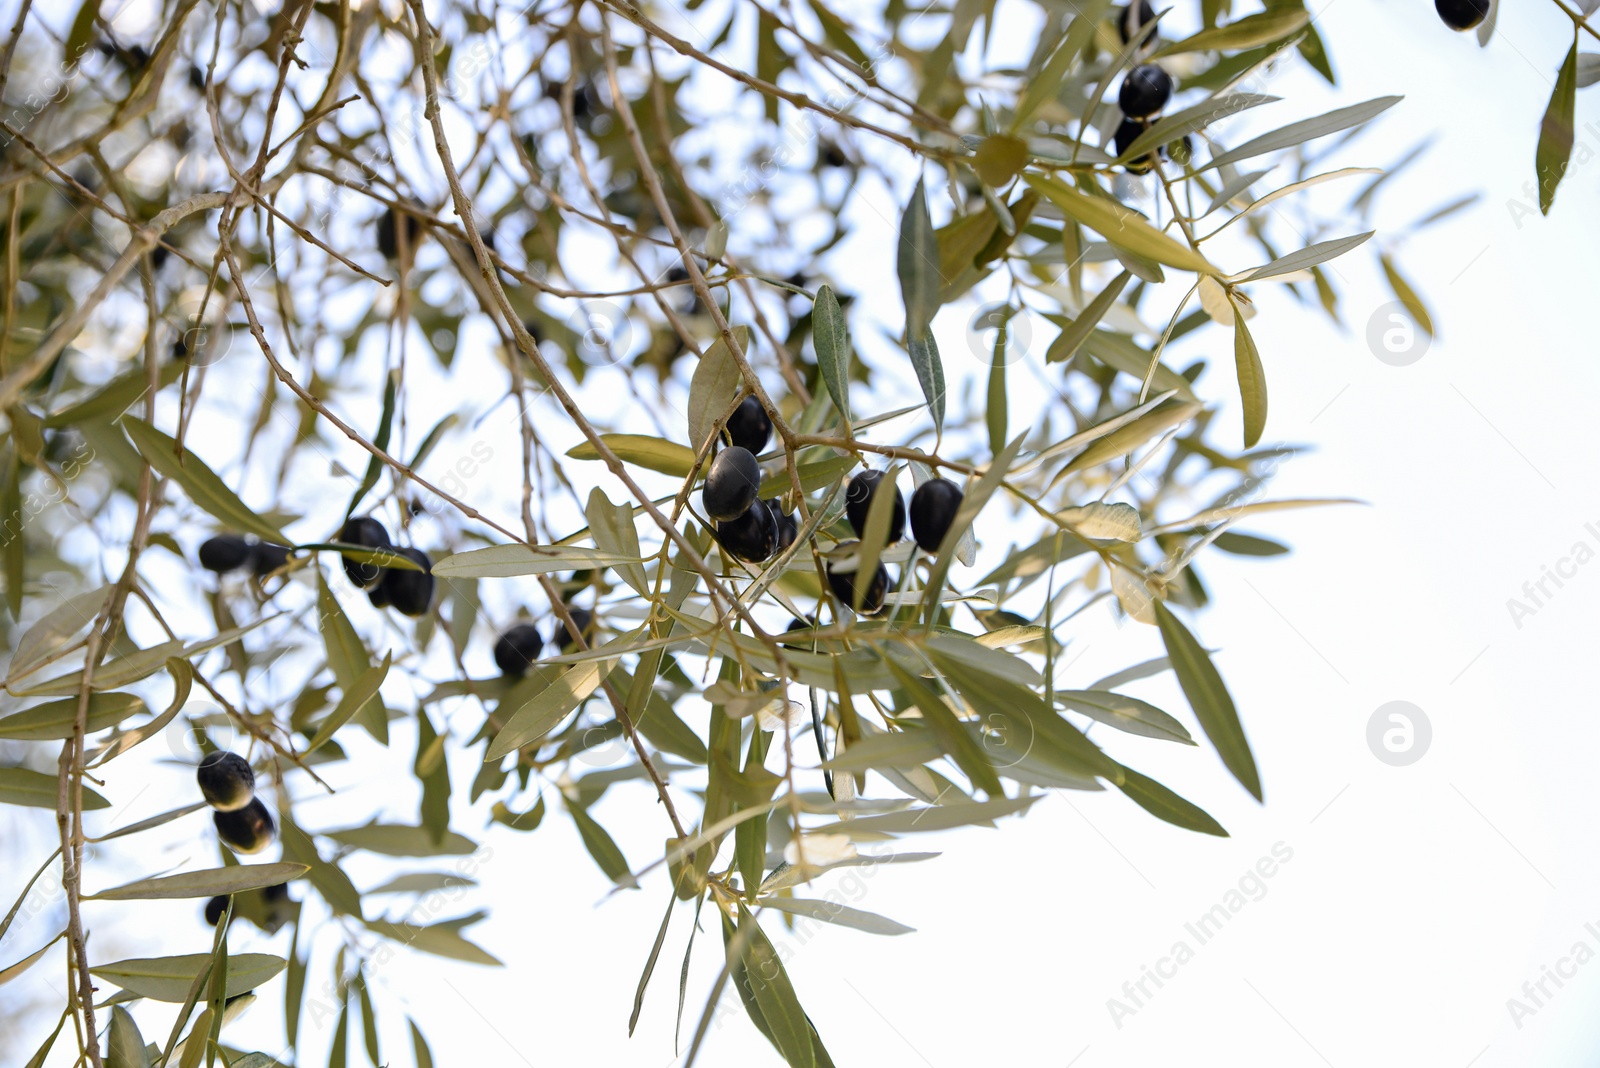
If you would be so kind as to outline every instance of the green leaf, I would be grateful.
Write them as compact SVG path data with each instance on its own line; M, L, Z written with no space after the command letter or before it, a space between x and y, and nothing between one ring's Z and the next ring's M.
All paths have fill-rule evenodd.
M390 438L400 380L400 368L394 368L389 371L386 381L378 430L371 442L380 450L387 450ZM377 455L372 455L361 482L352 496L345 514L348 519L356 510L369 491L376 485L384 466Z
M785 897L770 897L756 902L759 907L772 909L874 934L892 936L913 932L915 929L877 914L826 901Z
M1234 703L1207 652L1159 598L1153 604L1160 632L1175 674L1204 731L1232 774L1259 802L1263 796L1258 771L1240 723Z
M1187 729L1177 720L1163 711L1141 700L1105 690L1092 689L1057 691L1054 696L1058 702L1073 710L1127 733L1145 737L1175 741L1188 745L1196 745Z
M547 687L515 711L496 735L485 756L486 761L496 760L541 738L599 688L614 665L614 661L589 660L572 665Z
M1285 8L1274 11L1263 11L1244 17L1224 26L1205 29L1186 39L1164 46L1155 53L1155 58L1197 51L1238 51L1269 45L1285 39L1307 26L1310 21L1310 13L1300 8Z
M768 1036L791 1068L814 1068L816 1061L812 1040L812 1029L775 948L744 904L738 904L738 932L744 941L744 950L736 980L743 989L748 990L765 1023Z
M117 731L108 741L105 747L94 755L94 768L102 765L164 730L186 703L192 690L194 669L187 660L174 658L167 661L166 668L174 683L173 697L167 708L157 717L127 731Z
M50 774L45 774L19 767L0 767L0 803L53 810L57 808L57 776ZM83 811L89 811L110 808L110 802L88 787L83 786Z
M158 900L181 899L227 895L274 886L306 875L309 866L296 863L270 863L266 864L238 865L139 880L98 894L84 895L86 900Z
M1215 96L1159 120L1142 133L1117 157L1120 162L1141 158L1160 146L1169 144L1221 120L1262 105L1276 102L1281 98L1262 94L1232 93L1225 96Z
M675 477L688 477L695 469L695 451L681 444L652 436L629 434L601 434L599 439L622 461ZM597 448L586 441L567 451L566 455L572 459L593 461L601 458Z
M1024 797L977 802L964 802L917 808L882 815L866 816L824 825L814 829L813 833L843 834L858 840L872 840L912 833L927 833L974 825L992 826L994 820L1024 812L1042 796L1035 794Z
M1165 821L1187 829L1220 837L1228 837L1226 830L1206 812L1160 783L1124 766L1123 781L1117 784L1124 793L1147 811Z
M65 929L38 950L14 964L0 968L0 986L8 983L20 976L40 960L65 934Z
M73 20L67 39L64 52L66 60L69 64L75 64L89 46L94 36L96 19L101 5L101 0L83 0Z
M627 504L613 505L601 489L595 487L591 491L585 513L589 523L589 530L598 550L620 557L640 558L640 545L633 517L633 509ZM642 596L649 596L648 581L642 562L615 565L618 575Z
M1574 136L1578 57L1578 38L1575 31L1575 40L1560 69L1548 107L1542 119L1536 153L1536 165L1541 213L1548 215L1553 204L1557 188L1564 177L1569 164L1574 144Z
M318 727L317 732L307 744L303 755L307 755L319 748L331 738L337 730L348 722L377 694L390 669L392 654L386 653L381 662L368 668L345 689L339 702Z
M105 1061L106 1068L150 1068L150 1060L145 1041L131 1015L121 1005L113 1007L108 1037Z
M431 1052L425 1039L417 1025L408 1016L408 1021L414 1049L414 1058L417 1068L434 1068Z
M367 928L406 947L450 959L496 967L503 965L500 960L460 934L461 921L447 921L425 927L417 926L405 921L394 922L379 920L366 921Z
M114 587L107 585L69 598L34 623L17 642L9 668L7 683L31 673L70 645L77 636L95 620L104 607Z
M80 698L73 696L40 704L0 719L0 739L17 740L63 740L73 737ZM117 725L124 720L147 710L145 702L135 695L121 692L92 693L89 697L86 736Z
M132 416L124 416L122 423L130 439L153 468L180 485L197 505L234 531L252 534L275 543L283 543L287 540L277 528L247 507L187 445L180 462L175 441L145 421Z
M148 377L142 360L134 368L115 377L81 401L47 415L42 422L45 427L54 429L89 422L111 422L144 397L148 389ZM185 361L174 359L161 366L158 373L158 386L164 388L180 378L186 366Z
M1254 556L1273 556L1287 554L1290 550L1287 546L1275 541L1257 536L1230 531L1224 531L1215 538L1212 544L1219 550L1237 555Z
M1263 367L1256 344L1248 329L1242 309L1235 305L1235 351L1236 369L1244 415L1244 448L1253 448L1260 440L1266 422L1268 401Z
M378 855L408 857L451 856L470 855L478 849L477 843L461 834L449 832L442 843L436 843L425 827L407 825L370 823L360 827L324 832L324 836L348 846Z
M948 753L975 786L982 789L992 798L1004 798L1004 791L992 765L979 744L963 726L941 696L922 680L890 659L888 665L900 686L922 714L924 720L944 751ZM853 746L847 753L855 751Z
M643 563L639 556L614 553L584 547L507 544L488 547L455 554L435 565L432 570L437 578L498 578L545 574L557 571L581 569L619 568Z
M1025 91L1017 105L1012 124L1012 130L1019 130L1031 119L1035 111L1048 100L1056 98L1073 64L1095 38L1097 26L1110 0L1084 0L1075 5L1073 21L1036 77L1027 80Z
M322 573L318 568L318 625L322 635L327 655L327 661L342 691L347 693L361 685L373 667L370 654L328 585ZM363 727L379 742L386 745L388 739L386 710L381 700L369 696L364 706L358 706Z
M901 217L897 257L897 269L905 310L905 338L910 342L931 336L931 325L940 303L941 280L939 249L927 204L924 180L920 178Z
M908 340L907 349L924 396L935 424L936 432L942 432L945 404L945 379L939 351L933 335L930 331L926 335Z
M306 865L309 869L306 877L335 913L349 915L360 919L363 914L361 897L348 877L338 865L322 859L312 839L295 824L288 813L284 812L280 816L282 827L280 838L285 859Z
M187 998L191 987L212 960L210 952L149 959L128 959L91 968L91 973L135 995L161 1002L182 1004ZM287 962L278 956L250 953L230 956L228 960L226 996L231 998L262 986L284 970Z
M631 882L630 869L625 857L607 832L579 805L570 805L569 810L585 847L605 875L615 883Z
M1072 219L1099 233L1111 244L1139 256L1182 270L1215 276L1220 273L1205 257L1152 225L1144 216L1107 197L1087 195L1055 179L1029 173L1025 180Z
M1308 269L1338 257L1365 243L1376 231L1371 231L1345 238L1316 243L1298 251L1275 259L1267 264L1247 271L1236 277L1235 282L1241 283L1281 276Z
M1247 159L1294 146L1365 123L1395 105L1403 98L1399 96L1387 96L1332 111L1320 116L1294 123L1256 138L1235 149L1223 153L1195 169L1202 171Z
M724 338L718 337L700 358L691 380L688 402L688 434L691 451L701 451L718 429L718 421L730 408L744 385L742 373ZM741 353L749 352L749 327L733 327L733 335Z
M1006 351L1008 340L1010 319L1015 311L1008 306L1000 315L991 355L991 365L987 388L986 421L991 455L1002 451L1007 441L1008 413L1008 400L1006 388Z
M1046 362L1063 362L1071 359L1093 332L1124 290L1132 275L1125 270L1117 275L1095 298L1078 317L1064 327L1056 341L1052 343L1046 354Z
M849 388L849 373L851 350L846 319L831 286L824 284L818 289L813 308L812 325L813 340L820 372L830 396L846 425L850 423Z
M1380 256L1380 262L1391 289L1411 315L1418 326L1431 337L1435 335L1435 327L1427 308L1418 294L1397 268L1386 252Z

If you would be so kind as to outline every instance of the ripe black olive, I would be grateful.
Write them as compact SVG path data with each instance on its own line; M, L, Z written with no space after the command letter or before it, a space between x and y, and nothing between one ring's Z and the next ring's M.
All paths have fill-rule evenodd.
M753 394L745 398L727 421L726 427L733 445L744 448L756 456L766 449L773 425L768 414Z
M955 482L941 478L934 478L927 481L915 491L910 506L910 521L914 539L921 548L930 553L937 553L965 497Z
M843 561L831 562L826 564L826 577L831 590L844 605L853 607L856 587L856 571L854 566ZM863 597L860 612L869 615L876 614L883 609L889 585L889 576L886 568L880 563ZM859 545L854 542L842 543L841 548Z
M386 589L381 579L378 584L366 592L370 603L375 608L381 609L388 607L390 603Z
M592 646L594 633L593 615L589 610L578 607L568 607L573 622L584 637L585 643ZM577 643L562 621L558 620L552 639L563 654L577 649Z
M263 578L287 565L291 551L288 547L268 542L258 542L252 546L251 564L254 575L259 578Z
M702 504L709 518L718 521L735 520L742 516L756 500L762 477L761 468L754 455L746 449L736 445L721 451L713 461L702 488Z
M248 855L258 853L267 848L276 838L275 824L268 810L258 797L239 810L214 812L213 821L220 839L235 852Z
M227 895L219 895L208 899L204 909L204 914L207 924L214 927L220 922L226 910L229 899Z
M846 167L849 162L848 158L837 144L831 141L823 141L818 144L817 155L818 161L823 167L840 168Z
M1491 9L1491 0L1435 0L1436 10L1443 21L1454 30L1461 31L1471 30L1483 22Z
M884 475L881 471L862 471L851 479L847 489L846 512L848 520L858 537L864 536L871 504ZM898 487L891 484L894 495L894 499L886 544L894 544L903 538L905 519L905 504Z
M1124 118L1117 130L1114 137L1115 154L1119 157L1125 154L1137 138L1149 128L1149 124L1136 119ZM1155 161L1152 154L1147 154L1127 162L1124 167L1129 173L1144 174L1153 169Z
M388 259L395 260L399 258L399 248L395 209L389 206L380 217L377 224L377 241L380 252ZM414 255L422 236L422 224L420 219L408 213L403 213L405 219L407 245Z
M233 811L246 807L254 797L255 776L247 760L235 753L227 751L213 751L204 757L197 768L196 777L201 792L208 804L220 811Z
M1116 9L1114 13L1119 36L1123 44L1127 45L1144 25L1155 20L1155 12L1149 0L1140 0L1136 3L1129 3Z
M427 613L431 605L435 585L431 570L431 560L425 552L412 547L396 547L393 551L416 562L423 570L417 571L385 568L379 587L388 605L408 616L419 617Z
M777 518L768 502L757 501L748 508L743 515L733 520L719 521L716 525L716 538L720 545L733 556L749 562L760 563L770 558L777 550L778 530Z
M344 543L374 549L389 549L391 544L387 530L380 521L370 517L349 518L341 529L338 540ZM349 581L358 588L369 589L380 581L383 569L375 564L358 561L347 556L342 558L342 565Z
M512 626L499 636L493 651L495 663L506 676L523 676L538 658L543 646L542 636L533 624L524 623Z
M226 534L212 537L201 544L197 552L198 560L203 568L221 574L237 570L250 562L252 555L251 546L245 539L236 535Z
M1164 108L1172 95L1173 83L1169 74L1157 64L1143 64L1135 68L1127 74L1119 91L1119 105L1126 116L1138 119L1146 119L1156 114Z
M799 528L798 519L792 514L784 514L781 510L781 501L775 497L765 502L772 513L777 526L777 537L775 553L781 553L793 545L798 536Z

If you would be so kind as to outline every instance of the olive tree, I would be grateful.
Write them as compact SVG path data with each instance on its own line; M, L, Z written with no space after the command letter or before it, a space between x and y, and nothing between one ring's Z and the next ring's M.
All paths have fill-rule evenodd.
M1383 277L1417 328L1434 329L1374 211L1392 160L1363 158L1359 133L1402 99L1344 100L1331 110L1278 98L1306 69L1336 86L1336 65L1303 0L1217 1L19 3L0 58L0 444L6 715L0 719L0 804L54 815L55 851L4 845L25 886L0 924L0 983L51 959L71 978L66 1005L28 1006L4 1024L5 1045L95 1067L345 1063L356 1018L373 1064L391 1062L377 1046L374 962L398 951L499 963L463 932L481 913L441 917L436 902L467 900L471 881L427 862L395 860L395 875L361 890L347 870L365 859L469 857L491 835L501 849L537 854L544 820L568 819L616 891L666 900L660 932L636 932L647 961L633 1014L655 987L670 924L719 940L712 997L681 1029L692 1062L728 986L791 1065L832 1065L764 927L792 916L899 934L896 921L819 899L829 872L926 856L896 850L918 834L1022 816L1048 790L1112 791L1096 804L1131 803L1178 828L1224 836L1203 808L1135 769L1147 747L1179 743L1261 801L1263 776L1199 621L1211 552L1272 556L1287 550L1258 529L1279 509L1266 487L1295 446L1273 438L1267 383L1294 363L1255 344L1251 320L1261 311L1339 323L1344 262ZM1547 213L1574 144L1575 90L1600 72L1574 43L1533 151ZM110 960L94 926L156 900L194 899L194 930L163 935L163 957ZM383 783L415 816L339 822L305 801L347 788L397 746L415 781ZM1128 622L1127 669L1098 680L1063 654L1089 612ZM285 1046L271 1052L230 1044L228 1022L254 997L282 1006ZM625 855L590 807L609 792L663 843L652 855ZM159 874L140 837L182 829L216 858ZM332 989L339 1010L333 1049L303 1049L307 989ZM1493 27L1488 0L1438 0L1448 26ZM151 779L189 802L148 817L124 816ZM1163 672L1188 700L1170 711L1125 691ZM1576 43L1596 5L1553 0L1572 18ZM1448 190L1427 226L1471 201ZM423 1030L411 1025L419 1065L432 1063Z

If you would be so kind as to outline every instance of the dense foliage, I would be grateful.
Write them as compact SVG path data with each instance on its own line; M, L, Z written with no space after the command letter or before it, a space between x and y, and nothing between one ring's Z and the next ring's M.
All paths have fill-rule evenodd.
M570 818L606 879L671 900L638 989L643 999L675 912L724 943L712 1004L683 1021L691 1061L727 983L789 1065L833 1064L760 921L771 911L897 935L897 922L821 900L810 887L836 868L923 859L881 843L1023 813L1046 789L1115 790L1157 818L1206 835L1227 832L1201 808L1135 769L1144 745L1208 748L1258 801L1263 782L1234 703L1193 622L1211 596L1196 567L1213 551L1272 557L1286 547L1235 523L1312 502L1271 500L1264 484L1294 448L1270 438L1267 379L1293 370L1257 348L1249 324L1268 286L1337 322L1336 257L1368 252L1419 330L1433 330L1422 298L1368 224L1386 174L1346 158L1398 95L1310 112L1267 91L1301 64L1336 85L1334 63L1303 0L1128 5L967 0L932 7L712 0L661 10L616 0L520 4L165 1L114 13L86 0L67 12L20 6L0 60L0 244L4 252L0 480L7 713L0 721L0 803L54 813L56 853L6 858L35 876L0 925L0 983L58 952L74 985L57 1018L29 1012L9 1037L46 1057L66 1030L91 1066L324 1064L324 1051L296 1048L313 946L330 943L340 1023L326 1063L343 1065L356 1017L373 1064L381 1061L367 976L374 952L419 952L496 965L463 931L481 912L444 918L416 903L471 883L458 872L409 869L363 893L347 872L356 857L470 857L481 834L535 852L543 819ZM402 738L414 741L414 820L332 824L299 802ZM107 961L86 941L102 903L188 898L216 931L208 943L174 931L169 957ZM1575 29L1534 153L1544 212L1572 155L1576 89L1600 75L1578 46L1594 7L1557 1ZM85 842L139 868L138 836L179 821L216 847L217 863L85 893ZM1085 679L1060 654L1095 608L1156 629L1167 655ZM666 840L659 855L627 858L589 808L614 789ZM231 1046L225 1024L255 995L283 1004L287 1047L270 1055ZM61 888L63 928L43 949L6 938L38 881ZM146 820L108 823L151 777L193 775L192 803ZM1124 691L1159 672L1173 672L1190 707L1179 716ZM1438 2L1446 23L1490 37L1489 5ZM274 953L228 951L237 920L275 936ZM186 769L147 757L177 737ZM1452 190L1424 226L1470 201ZM462 752L482 764L469 780L450 772ZM433 1062L412 1024L416 1064Z

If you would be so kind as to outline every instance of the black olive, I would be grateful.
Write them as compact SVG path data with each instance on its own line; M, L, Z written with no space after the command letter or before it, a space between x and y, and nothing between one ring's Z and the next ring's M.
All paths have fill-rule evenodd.
M842 168L848 165L848 159L840 147L832 141L823 141L818 146L817 155L818 161L823 167Z
M246 807L254 797L255 776L247 760L235 753L227 751L213 751L204 757L197 768L196 777L201 792L208 804L220 811L233 811Z
M375 608L381 609L388 607L390 603L384 583L380 580L378 584L366 592L370 603Z
M858 537L864 536L871 503L883 478L883 472L869 470L857 474L850 482L847 489L846 512L848 520ZM903 538L905 519L905 504L898 487L891 484L894 495L894 499L886 544L894 544Z
M252 570L256 577L263 578L279 570L287 565L291 551L289 547L268 542L258 542L252 546L251 559Z
M245 539L236 535L226 534L212 537L201 544L197 552L198 560L203 568L221 574L237 570L250 562L252 555L251 546Z
M1124 118L1116 131L1114 139L1115 154L1120 157L1126 153L1136 139L1149 128L1149 124L1137 119ZM1150 153L1125 163L1126 170L1130 173L1141 174L1147 173L1154 168L1154 159Z
M341 529L338 540L344 543L374 549L390 549L391 544L387 530L380 521L370 517L349 518ZM358 561L345 555L342 559L343 568L350 582L359 588L368 589L376 585L381 579L383 569L375 564Z
M739 446L733 446L721 451L713 461L702 488L702 504L709 518L718 521L735 520L742 516L756 500L762 477L760 465L753 454L748 450Z
M1149 0L1140 0L1136 3L1129 3L1115 10L1116 25L1122 43L1126 46L1144 25L1155 20L1155 12Z
M1481 24L1488 15L1491 7L1491 0L1435 0L1436 10L1443 21L1454 30L1463 31L1471 30Z
M770 558L777 549L778 531L776 516L767 502L756 501L738 519L719 521L716 525L716 538L720 545L734 557L754 563L760 563Z
M916 490L910 504L910 521L914 539L921 548L930 553L937 553L965 497L954 482L941 478L932 478Z
M844 605L853 607L856 587L856 569L841 562L828 562L826 566L826 577L831 590ZM883 610L889 584L889 576L886 568L880 563L862 600L861 613L871 615ZM841 544L841 549L850 546L860 547L855 541Z
M781 502L775 498L765 502L773 514L777 528L777 539L775 552L780 553L788 549L797 540L799 529L798 519L792 514L784 514L781 510Z
M569 606L569 613L578 629L583 635L586 644L593 646L593 614L587 609ZM563 654L577 649L577 643L562 621L558 621L552 639Z
M427 613L432 603L435 583L431 571L431 560L425 552L411 547L395 547L392 552L410 559L422 567L420 571L385 568L384 575L379 584L388 605L407 616L419 617Z
M1125 115L1137 119L1146 119L1160 112L1169 101L1173 91L1173 82L1169 74L1157 64L1143 64L1130 71L1125 78L1119 91L1119 104Z
M399 248L395 209L389 206L380 217L377 224L377 241L380 252L388 259L395 260L399 258ZM422 222L415 216L405 212L407 245L414 255L422 236Z
M523 623L508 628L496 641L493 652L495 662L504 675L522 677L538 658L543 646L542 636L533 624Z
M258 797L239 810L214 812L213 821L220 839L235 852L248 855L258 853L270 846L276 837L276 828L270 813Z
M757 455L764 451L769 441L772 428L771 419L756 397L752 395L746 397L728 420L726 426L733 445L739 446Z
M204 909L204 914L207 924L214 927L220 922L227 908L229 900L228 895L219 895L208 899Z

